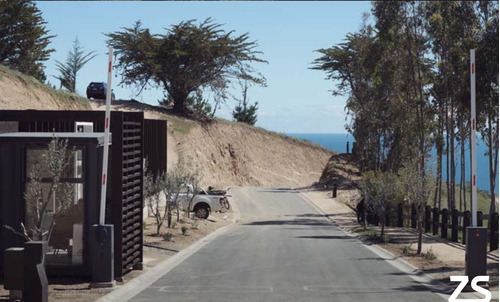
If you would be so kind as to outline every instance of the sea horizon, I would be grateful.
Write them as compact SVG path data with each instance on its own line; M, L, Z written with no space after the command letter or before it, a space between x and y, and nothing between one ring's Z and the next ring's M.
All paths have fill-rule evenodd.
M352 151L352 144L354 141L354 137L348 133L284 133L289 136L307 140L318 144L327 149L341 153L346 153L347 147L347 142L349 142L349 147ZM487 147L481 139L478 139L477 154L477 172L478 188L489 193L489 164L487 155L480 156L486 153ZM470 181L470 156L467 148L465 157L466 161L466 171L465 176L466 181ZM460 183L460 153L456 151L457 174L455 178L456 183ZM499 189L499 182L498 167L495 183L495 194L498 195ZM437 155L433 148L432 159L436 160ZM443 166L445 169L446 160L446 156L443 156ZM443 180L446 180L446 175L443 174Z

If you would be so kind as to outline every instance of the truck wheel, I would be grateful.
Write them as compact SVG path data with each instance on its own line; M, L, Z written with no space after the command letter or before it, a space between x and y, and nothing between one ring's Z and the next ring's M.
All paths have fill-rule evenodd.
M205 206L197 206L195 210L195 214L198 218L203 219L207 219L209 216L209 208Z

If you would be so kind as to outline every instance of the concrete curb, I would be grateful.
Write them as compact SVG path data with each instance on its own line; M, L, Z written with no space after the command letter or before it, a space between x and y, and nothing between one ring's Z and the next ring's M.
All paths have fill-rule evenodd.
M379 246L373 244L368 246L368 241L364 240L358 235L340 226L332 219L318 206L310 199L302 193L299 193L300 196L328 220L336 227L347 235L356 239L365 247L386 261L393 266L409 276L414 280L429 288L433 292L440 296L447 301L450 295L455 289L423 272L412 264L404 260L399 258L391 252ZM483 296L475 293L463 293L459 296L462 298L484 298ZM499 292L491 292L492 296L492 301L499 299Z

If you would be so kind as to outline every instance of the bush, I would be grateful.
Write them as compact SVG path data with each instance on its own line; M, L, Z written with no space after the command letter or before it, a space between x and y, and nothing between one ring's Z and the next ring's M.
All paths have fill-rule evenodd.
M194 229L198 229L199 222L198 220L194 220L191 224L191 228Z
M188 227L184 226L181 227L182 235L187 235Z
M170 232L168 232L164 234L163 237L165 241L171 241L173 237L173 234Z
M171 224L171 228L173 229L177 228L176 227L177 222L175 221L174 220Z
M415 250L413 249L411 244L407 244L409 245L404 245L402 248L403 255L404 254L410 254Z
M437 257L433 252L432 247L428 249L427 250L424 256L426 260L433 260L437 259Z

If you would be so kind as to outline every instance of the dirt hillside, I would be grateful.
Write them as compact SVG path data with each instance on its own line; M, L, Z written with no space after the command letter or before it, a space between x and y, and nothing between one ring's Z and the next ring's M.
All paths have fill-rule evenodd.
M326 164L333 153L316 145L259 128L218 119L208 123L202 123L172 115L160 108L131 101L117 101L112 110L145 111L145 118L164 119L168 122L167 153L167 160L169 168L182 159L196 169L202 177L203 185L223 187L242 185L261 186L280 186L293 187L306 186L318 180ZM79 110L104 110L104 105L61 91L52 89L30 78L0 66L0 109Z
M33 78L12 70L0 65L0 109L10 109L15 110L26 109L49 110L56 110L60 109L69 110L89 110L90 106L89 101L75 94L53 89L48 86L42 84Z
M166 114L159 108L146 105L139 105L135 102L121 101L112 107L116 110L144 110L146 118L166 119L168 124L167 151L167 158L168 166L172 167L182 157L184 161L189 163L198 170L203 180L203 185L210 185L224 188L230 186L242 185L249 186L278 186L295 187L306 186L318 181L325 166L333 152L307 142L245 124L219 120L207 123L203 123ZM104 104L91 102L94 110L104 110Z

